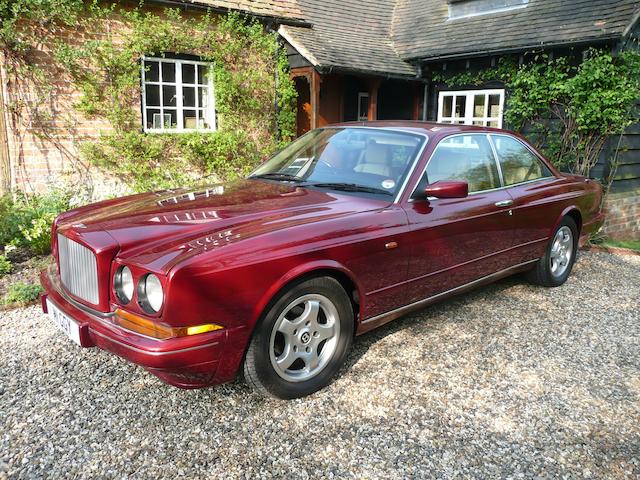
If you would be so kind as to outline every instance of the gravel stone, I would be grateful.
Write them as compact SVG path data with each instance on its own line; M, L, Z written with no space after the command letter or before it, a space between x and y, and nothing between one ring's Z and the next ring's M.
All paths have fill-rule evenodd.
M0 313L0 478L301 478L638 478L640 474L640 257L583 252L567 284L554 290L532 286L516 276L407 316L357 339L341 374L329 387L310 397L289 402L262 399L239 381L208 389L186 391L167 386L141 368L98 349L80 349L58 332L36 306Z

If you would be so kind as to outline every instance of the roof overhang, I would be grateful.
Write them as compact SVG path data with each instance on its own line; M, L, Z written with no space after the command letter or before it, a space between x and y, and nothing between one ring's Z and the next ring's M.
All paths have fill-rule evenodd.
M621 35L608 36L578 41L537 43L514 47L488 50L482 50L430 56L419 56L405 59L405 61L415 63L415 62L424 63L438 62L450 60L459 60L464 59L509 54L520 53L533 50L574 47L582 47L592 45L601 45L621 40Z
M419 68L414 67L416 71L415 75L411 75L373 70L338 66L321 66L316 68L318 72L323 74L338 73L356 75L372 76L387 79L409 80L425 82L427 81L420 76Z
M299 42L295 39L287 29L285 25L281 25L278 30L278 34L284 38L293 48L309 62L316 67L319 65L319 62L311 52L310 52Z
M374 76L382 78L410 80L420 80L420 69L416 66L412 65L415 71L413 75L366 69L360 69L351 67L334 65L324 65L289 32L285 25L281 25L277 31L282 37L286 41L321 74L340 73L356 75Z
M179 1L180 0L149 0L148 3L160 5L171 8L176 8L184 10L201 11L209 11L223 14L227 14L231 12L237 12L257 19L265 23L275 23L281 25L288 25L302 27L312 27L311 23L302 19L293 18L274 15L256 14L240 8L237 9L211 5L203 3Z

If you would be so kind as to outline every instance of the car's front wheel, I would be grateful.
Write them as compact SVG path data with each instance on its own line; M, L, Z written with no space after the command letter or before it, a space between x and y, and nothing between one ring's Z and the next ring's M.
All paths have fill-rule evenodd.
M533 270L529 274L529 280L536 284L551 287L555 287L564 284L570 274L577 255L578 243L578 229L576 223L572 218L567 216L562 219L545 251L544 255L538 262Z
M353 339L354 315L349 297L338 281L328 276L310 279L286 289L271 306L256 327L245 358L244 373L246 381L259 392L284 399L298 398L312 393L327 385L343 363Z

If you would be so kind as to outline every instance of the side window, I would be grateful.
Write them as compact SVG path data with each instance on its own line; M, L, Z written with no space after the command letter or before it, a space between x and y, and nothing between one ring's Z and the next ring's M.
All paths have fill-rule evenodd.
M469 186L469 192L474 192L497 188L501 186L497 167L489 141L485 135L470 134L445 138L437 146L429 162L426 172L428 184L441 180L457 180L466 181Z
M491 135L492 139L494 143L504 178L505 185L512 185L541 178L547 177L552 175L548 168L528 149L519 141L512 137L500 135Z

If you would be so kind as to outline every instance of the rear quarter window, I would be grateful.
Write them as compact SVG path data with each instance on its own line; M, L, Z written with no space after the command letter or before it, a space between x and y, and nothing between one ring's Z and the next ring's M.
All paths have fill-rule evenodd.
M552 174L548 167L521 142L513 137L502 135L491 135L494 144L503 175L505 185L509 186L551 176Z
M467 135L457 135L443 139L436 148L428 164L426 173L429 184L442 180L457 180L466 181L469 186L469 192L475 192L497 188L501 187L498 170L490 144L486 134L471 134Z

